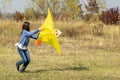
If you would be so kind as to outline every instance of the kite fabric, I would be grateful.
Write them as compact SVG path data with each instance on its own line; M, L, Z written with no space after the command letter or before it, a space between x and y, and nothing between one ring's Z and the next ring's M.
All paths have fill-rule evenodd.
M61 54L60 44L59 44L57 36L58 38L59 36L62 32L56 28L54 28L54 24L51 13L49 7L48 9L48 13L47 17L41 27L42 30L41 31L36 42L37 45L41 45L41 42L43 42L48 44L52 46L56 49L59 54Z

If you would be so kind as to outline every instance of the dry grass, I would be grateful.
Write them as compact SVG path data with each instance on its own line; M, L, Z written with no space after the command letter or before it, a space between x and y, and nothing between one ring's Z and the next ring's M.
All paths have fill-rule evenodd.
M118 44L120 43L119 38L119 26L105 26L104 29L104 35L100 36L95 36L91 34L91 25L93 24L88 24L84 22L55 22L55 26L62 30L63 34L59 37L60 45L61 43L62 54L61 56L57 54L57 53L51 46L44 44L43 45L39 47L34 44L34 40L31 40L29 47L29 50L31 58L31 62L27 69L28 70L24 73L20 73L15 70L15 64L20 58L16 49L14 45L19 39L19 34L21 30L21 26L22 22L16 23L15 21L5 20L0 20L0 64L1 62L0 69L0 80L119 80L120 78L120 62L119 64L120 58L120 53L119 49L120 47ZM31 22L32 29L38 28L39 24L39 21L35 21ZM77 35L75 34L76 32L77 30ZM72 35L71 37L71 33L73 33Z

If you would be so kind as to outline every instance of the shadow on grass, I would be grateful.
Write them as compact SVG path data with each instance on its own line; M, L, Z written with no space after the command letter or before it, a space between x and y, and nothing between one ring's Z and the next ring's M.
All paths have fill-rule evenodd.
M75 67L67 68L55 69L42 69L34 71L27 71L24 73L40 73L38 72L42 73L41 72L54 71L85 71L83 70L89 71L89 68L87 67L78 66L80 67Z

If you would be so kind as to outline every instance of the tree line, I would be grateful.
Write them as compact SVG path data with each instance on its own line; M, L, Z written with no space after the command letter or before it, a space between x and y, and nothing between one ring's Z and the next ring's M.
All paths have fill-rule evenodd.
M82 5L80 0L26 0L26 4L27 3L25 8L25 12L23 13L21 13L17 11L12 15L13 17L17 22L21 20L31 20L44 19L46 17L47 13L47 11L48 7L49 7L52 13L53 17L53 18L55 21L58 20L64 21L75 20L94 21L98 20L101 21L106 24L117 24L119 21L120 14L119 11L119 7L112 8L108 9L106 9L105 4L105 0L86 0L86 3L85 0L82 0ZM0 16L2 16L1 10L0 12ZM83 10L85 9L86 11Z

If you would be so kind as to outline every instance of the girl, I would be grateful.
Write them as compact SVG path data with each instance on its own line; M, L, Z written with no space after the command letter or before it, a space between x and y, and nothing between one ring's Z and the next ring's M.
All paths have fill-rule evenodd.
M29 42L30 38L37 39L38 37L38 35L34 35L34 34L39 33L40 29L41 28L31 31L30 33L30 27L29 29L30 23L28 22L24 22L22 26L21 38L20 39L19 43L14 44L18 47L17 48L18 52L22 59L23 60L21 60L16 63L16 67L17 71L19 71L20 65L23 64L22 69L21 67L20 72L24 72L26 68L30 62L30 58L28 50L28 47L27 49Z

